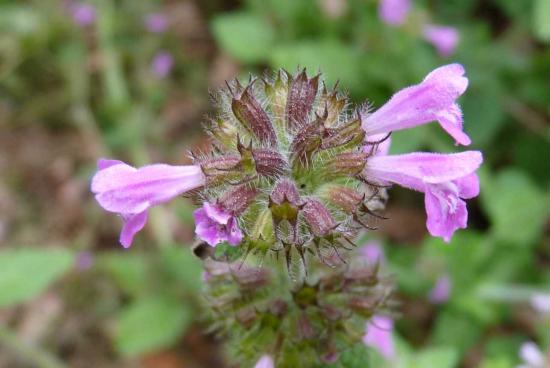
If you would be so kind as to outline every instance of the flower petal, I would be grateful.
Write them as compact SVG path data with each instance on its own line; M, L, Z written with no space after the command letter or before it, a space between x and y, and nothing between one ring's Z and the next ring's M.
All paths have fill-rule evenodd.
M226 225L232 216L228 213L224 211L221 207L217 205L213 205L207 202L205 202L203 206L207 216L216 222L220 224Z
M393 327L393 321L388 317L379 315L375 315L367 325L367 331L363 339L364 345L370 346L379 351L382 356L391 361L395 356L395 350L392 333Z
M463 94L468 85L468 79L464 76L464 68L459 64L450 64L438 68L429 73L421 83L403 89L395 94L387 103L364 119L362 126L368 136L375 134L388 133L392 131L409 128L437 120L455 139L459 143L468 143L469 139L464 133L460 134L456 131L461 130L462 120L460 110L454 101Z
M452 183L437 185L428 185L425 194L425 207L427 215L427 220L426 225L431 235L441 237L448 243L452 236L457 229L467 227L467 220L468 214L465 202L458 197L458 188Z
M367 179L377 182L384 183L394 183L407 188L423 192L425 189L425 183L432 184L448 182L465 177L475 172L482 162L482 154L478 151L467 151L459 153L451 154L427 153L414 153L398 155L378 156L373 156L368 159L364 172Z
M461 198L468 199L473 198L478 196L480 191L480 185L478 176L475 172L469 175L462 178L457 179L455 182L459 190L459 195Z
M97 163L97 166L98 170L102 170L115 165L120 164L125 164L122 161L114 159L99 159Z
M404 23L410 11L411 7L411 0L381 0L379 4L378 13L381 20L385 23L392 26L396 26L400 25Z
M142 229L145 225L147 221L148 217L148 211L144 211L140 213L124 216L124 225L121 231L119 240L124 248L129 248L133 241L134 235Z
M462 129L462 112L459 106L455 103L449 108L436 113L437 119L440 125L449 135L455 139L456 144L465 145L465 146L471 144L471 140L468 135L465 134Z
M254 367L255 368L275 368L273 358L269 355L263 355L257 362Z
M445 57L451 56L454 52L460 40L460 35L457 29L453 27L445 26L441 26L428 24L423 27L423 35L424 39L434 45L438 52L440 56Z
M200 167L195 165L183 166L174 166L163 164L150 165L137 169L123 163L110 165L105 169L98 171L92 180L91 190L96 194L96 198L100 205L107 211L121 213L139 213L154 205L165 202L185 192L199 187L204 184L205 179Z

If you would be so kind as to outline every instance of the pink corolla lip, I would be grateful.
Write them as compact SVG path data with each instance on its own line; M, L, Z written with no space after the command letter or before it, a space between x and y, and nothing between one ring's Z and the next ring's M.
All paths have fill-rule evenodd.
M387 316L375 315L367 324L367 331L363 338L364 344L375 349L387 360L393 360L395 357L395 348L393 338L393 320Z
M452 285L450 277L448 274L446 274L439 277L436 282L433 288L430 292L429 298L432 303L437 304L441 304L447 302L449 298L451 293Z
M410 12L411 8L411 0L380 0L378 10L379 18L385 23L391 26L397 26L401 25L405 22L407 17Z
M447 243L458 228L466 228L468 215L464 199L469 199L475 197L479 194L479 180L476 172L483 160L481 152L477 151L467 151L453 154L425 153L420 152L398 155L377 155L370 157L362 174L369 180L381 185L396 184L406 188L425 193L425 207L427 215L427 228L431 235L442 237Z
M195 234L202 240L214 247L223 242L227 242L231 245L235 246L241 243L244 236L238 225L236 217L226 211L218 204L212 204L208 202L204 202L202 207L194 211L195 225Z
M130 246L136 233L142 229L147 221L149 208L168 201L188 191L201 187L205 184L205 178L200 167L195 165L175 166L164 164L156 164L135 168L121 161L116 160L100 159L98 163L98 170L92 179L91 190L100 206L107 211L120 214L124 221L124 225L120 235L120 242L126 249Z
M428 24L424 26L422 31L424 39L432 44L436 49L439 55L443 57L447 57L451 56L455 52L460 40L460 33L456 28L448 26L444 26Z
M255 368L275 368L273 358L269 355L263 355L257 362L254 367Z
M464 76L465 72L461 64L449 64L435 69L425 77L421 83L403 89L394 94L390 100L380 108L372 113L365 116L362 125L369 141L371 135L387 134L393 131L410 128L434 121L438 121L442 128L455 139L456 144L469 145L472 140L463 132L462 123L463 125L462 112L455 100L464 93L468 85L468 79Z

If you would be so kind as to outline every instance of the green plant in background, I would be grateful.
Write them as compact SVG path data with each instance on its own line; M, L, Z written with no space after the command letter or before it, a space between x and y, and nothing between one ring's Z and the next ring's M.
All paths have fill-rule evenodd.
M420 239L413 220L402 222L399 214L404 204L410 210L421 206L420 197L394 189L386 224L399 224L400 232L390 232L384 244L386 259L382 274L396 275L395 296L408 318L397 318L393 332L397 361L387 361L359 345L340 358L342 366L362 365L368 358L372 366L431 367L511 367L520 362L519 350L524 341L534 340L543 351L550 343L547 315L534 300L550 291L548 222L550 203L549 85L550 63L546 22L550 17L545 0L522 1L502 0L450 2L413 0L407 20L396 26L383 25L377 17L378 1L247 1L240 3L186 1L200 10L193 17L206 20L219 49L207 59L187 54L193 47L174 27L181 18L168 5L147 1L63 2L51 1L0 1L0 128L3 134L39 127L47 132L74 132L92 146L92 153L73 159L73 176L87 187L93 156L117 154L139 165L159 156L177 159L179 144L165 123L171 118L165 107L181 98L204 109L205 83L216 71L217 58L235 60L244 76L249 70L259 75L265 67L294 69L296 65L322 71L330 86L338 79L353 101L368 100L377 107L396 89L417 82L430 69L444 62L422 36L423 23L454 25L460 33L460 41L452 58L465 66L471 83L461 102L466 118L465 127L476 148L484 152L480 200L472 202L468 233L455 236L449 245L438 240ZM180 245L174 245L162 208L151 212L153 242L161 247L134 247L129 255L100 249L114 243L112 229L87 201L86 229L65 241L40 231L38 224L51 216L34 211L40 207L20 159L2 173L1 195L5 186L22 195L16 197L18 222L8 230L8 249L1 251L0 294L9 317L2 320L1 358L13 351L40 366L60 367L68 349L49 336L29 345L14 332L20 321L10 313L33 306L39 294L61 294L70 311L83 310L94 319L112 343L121 359L130 360L179 343L198 312L199 263ZM452 151L452 142L431 125L392 134L391 154L419 150ZM92 251L94 262L90 269L77 271L81 252L43 249L47 243ZM451 284L448 299L433 305L432 289L444 275ZM179 200L174 206L180 220L191 223L190 205ZM3 221L13 210L5 210L5 196L0 195L0 240L4 235ZM153 13L165 14L164 26L147 17ZM53 331L68 324L63 317L50 323ZM14 244L35 245L19 254ZM54 194L56 187L41 181L40 185ZM209 281L224 284L227 273ZM235 323L242 333L247 319ZM34 147L35 143L27 138L21 146ZM229 282L231 292L243 287ZM271 352L255 351L254 359ZM69 2L83 7L65 7Z

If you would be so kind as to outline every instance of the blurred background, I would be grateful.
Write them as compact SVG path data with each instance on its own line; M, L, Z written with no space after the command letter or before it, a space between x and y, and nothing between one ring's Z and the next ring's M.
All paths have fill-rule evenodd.
M293 71L306 66L311 73L321 70L330 83L338 82L355 103L367 102L378 108L397 90L416 83L437 66L452 62L463 63L471 84L461 100L466 130L473 142L469 148L483 150L485 162L481 170L481 196L469 202L469 229L458 232L449 245L426 235L422 195L392 188L386 221L364 241L378 241L385 254L386 272L394 276L402 318L397 320L395 334L401 367L468 367L513 368L523 360L518 351L525 341L534 341L542 351L550 347L550 0L413 0L406 20L384 19L377 0L102 0L81 2L65 0L0 0L0 367L151 367L227 367L220 341L207 334L208 324L201 316L201 266L189 252L193 239L192 205L182 199L154 209L149 222L128 251L117 244L121 220L101 210L88 191L98 157L118 158L137 166L153 162L188 163L188 150L209 148L200 124L213 112L208 93L221 87L226 80L281 67ZM393 134L392 153L426 150L449 152L459 150L435 123Z

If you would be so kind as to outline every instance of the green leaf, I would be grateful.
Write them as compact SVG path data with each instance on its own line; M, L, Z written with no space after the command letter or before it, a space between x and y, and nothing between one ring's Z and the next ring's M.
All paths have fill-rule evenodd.
M125 356L135 356L150 352L173 345L192 321L192 311L188 305L179 303L175 300L158 297L139 299L121 311L118 318L117 328L115 338L115 346L120 353Z
M179 246L170 246L163 248L161 256L163 271L168 273L173 278L178 281L178 285L185 285L189 290L198 291L201 287L203 283L201 280L202 267L200 261L192 253L188 247L184 247L177 245Z
M476 343L481 336L482 328L479 324L461 314L455 312L445 311L439 315L436 321L433 334L433 343L437 345L452 346L459 350L462 354L463 353Z
M214 37L220 46L232 56L242 61L251 63L266 60L273 43L274 35L274 31L266 21L255 15L243 12L234 12L234 13L222 15L215 17L211 25L212 30Z
M419 352L416 356L415 362L415 366L419 368L451 368L456 367L459 359L459 355L457 351L450 347L440 347L438 348L429 348Z
M546 42L550 41L550 1L546 0L535 0L533 8L533 23L535 35L541 40Z
M486 178L480 187L488 189L481 191L482 202L491 219L493 232L499 239L520 246L532 244L538 239L548 210L543 194L523 172L515 170L507 170L500 173L497 177L492 179Z
M290 71L294 71L298 67L306 67L310 73L314 73L319 70L322 72L328 84L333 84L339 79L343 87L355 91L363 88L361 83L360 72L360 54L351 48L342 43L335 40L314 40L310 41L302 41L279 46L274 49L271 54L271 65L276 68L285 68Z
M363 368L368 367L367 363L369 360L369 356L370 354L369 349L362 343L357 344L351 349L344 352L338 362L344 367L355 368Z
M12 249L0 252L0 307L4 307L27 301L44 291L48 287L70 269L73 263L73 254L67 250L59 249Z
M108 274L112 278L119 288L131 295L137 295L146 290L148 277L148 266L145 259L141 254L133 253L113 253L101 255L98 259L98 266Z

